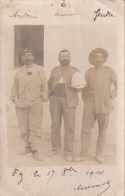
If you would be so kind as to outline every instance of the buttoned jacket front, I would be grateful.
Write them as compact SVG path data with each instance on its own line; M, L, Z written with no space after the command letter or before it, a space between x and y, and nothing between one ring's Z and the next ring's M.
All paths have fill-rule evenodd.
M28 71L29 70L29 67L25 66L25 65L19 70L15 76L14 82L12 87L11 92L10 99L15 102L16 106L19 107L24 107L31 106L35 103L41 98L43 101L47 101L48 97L48 86L45 74L42 67L35 64L31 66L31 72ZM28 77L28 72L29 72L30 75Z
M113 108L112 102L111 100L116 97L117 93L117 80L116 75L112 69L108 67L104 66L102 66L98 68L93 67L86 72L85 78L87 83L87 85L83 91L82 96L85 103L85 104L89 102L94 101L95 107L95 113L106 113L110 112ZM112 83L115 88L112 91Z

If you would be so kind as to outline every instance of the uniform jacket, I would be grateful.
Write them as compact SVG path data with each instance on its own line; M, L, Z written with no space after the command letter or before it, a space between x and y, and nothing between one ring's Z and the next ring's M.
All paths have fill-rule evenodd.
M10 99L15 103L17 107L24 107L31 106L35 103L42 98L43 101L47 101L48 99L48 86L45 74L42 67L34 64L35 65L33 65L29 67L24 65L17 73L15 76L14 82L12 87L11 92Z
M78 72L80 71L76 68L71 66L64 67L62 66L58 66L54 68L51 72L51 73L50 77L48 81L49 95L51 95L51 94L55 88L57 84L61 78L62 76L64 81L66 93L66 98L68 106L69 107L76 107L78 103L78 95L76 91L76 90L71 87L71 83L72 75L77 72Z
M93 67L86 72L85 78L87 83L87 85L84 89L82 93L82 97L85 103L90 101L94 99L95 105L95 113L106 113L110 112L113 108L112 102L111 100L115 98L117 95L117 80L116 75L112 69L108 67L104 66L102 66L98 68ZM112 88L112 83L115 89L111 90Z

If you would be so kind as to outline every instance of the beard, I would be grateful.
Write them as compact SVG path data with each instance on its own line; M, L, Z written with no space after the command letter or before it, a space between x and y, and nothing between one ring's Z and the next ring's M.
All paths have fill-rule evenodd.
M66 66L69 65L70 61L71 60L62 60L61 63L62 66Z

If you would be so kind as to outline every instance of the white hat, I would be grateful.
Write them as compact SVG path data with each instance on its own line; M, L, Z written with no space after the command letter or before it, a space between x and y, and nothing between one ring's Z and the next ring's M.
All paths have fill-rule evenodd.
M78 89L83 88L86 84L84 77L80 72L77 72L73 74L71 83L71 87L74 87L72 88Z

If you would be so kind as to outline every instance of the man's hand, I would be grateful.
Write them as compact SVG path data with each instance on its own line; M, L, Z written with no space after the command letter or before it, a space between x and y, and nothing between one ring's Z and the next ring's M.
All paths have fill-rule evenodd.
M115 90L111 91L110 95L111 99L113 99L117 97L117 89L113 89Z
M15 103L15 99L11 99L12 102Z

